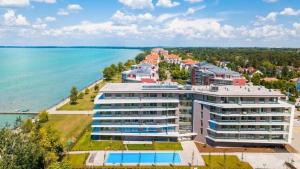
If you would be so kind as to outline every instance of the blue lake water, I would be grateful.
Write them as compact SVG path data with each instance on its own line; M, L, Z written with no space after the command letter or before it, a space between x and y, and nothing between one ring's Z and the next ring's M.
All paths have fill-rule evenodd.
M114 164L115 163L135 163L133 164L142 163L152 164L159 163L168 163L166 164L173 163L180 163L181 161L181 159L179 153L155 153L129 153L125 152L123 153L109 153L107 159L106 158L106 163Z
M69 95L70 88L74 85L79 89L81 89L102 77L101 72L103 68L113 63L117 63L120 61L125 61L129 59L133 59L142 50L134 49L122 49L100 48L0 48L0 112L13 112L18 109L28 109L31 111L37 111L45 109L65 98ZM4 115L0 115L0 123L6 122Z

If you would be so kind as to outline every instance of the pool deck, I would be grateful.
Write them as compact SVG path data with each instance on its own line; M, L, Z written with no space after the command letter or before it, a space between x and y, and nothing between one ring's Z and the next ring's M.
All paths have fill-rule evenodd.
M109 153L111 152L118 153L123 153L121 152L128 153L155 153L153 152L160 153L166 152L173 153L179 153L181 159L181 163L176 163L173 165L183 165L187 166L191 164L199 166L200 165L204 165L204 161L201 156L195 145L192 141L181 142L183 149L182 151L152 151L154 150L146 151L92 151L86 161L86 165L89 166L93 166L114 165L120 165L119 163L113 164L106 164L105 162ZM131 165L129 166L136 165L154 165L152 164L146 163L142 163L138 164L138 163L131 164L127 163L129 164L123 164L124 166L127 165ZM156 163L156 165L169 165L174 163Z

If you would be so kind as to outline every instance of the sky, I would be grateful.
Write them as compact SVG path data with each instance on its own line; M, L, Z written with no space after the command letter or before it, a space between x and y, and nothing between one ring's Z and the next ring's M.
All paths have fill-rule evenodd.
M300 0L0 0L0 45L11 46L9 45L24 46L133 46L137 47L150 46L161 46L228 47L300 47Z

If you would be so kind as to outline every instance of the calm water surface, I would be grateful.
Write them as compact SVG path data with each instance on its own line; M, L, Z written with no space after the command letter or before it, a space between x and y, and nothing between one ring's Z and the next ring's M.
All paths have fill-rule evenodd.
M28 109L31 111L38 111L47 108L68 96L71 86L75 85L80 89L88 85L98 79L102 77L101 71L105 66L134 58L141 51L136 49L120 49L98 48L0 48L0 112L13 112L18 109ZM15 119L15 116L4 115L0 115L0 123L4 123L10 119Z

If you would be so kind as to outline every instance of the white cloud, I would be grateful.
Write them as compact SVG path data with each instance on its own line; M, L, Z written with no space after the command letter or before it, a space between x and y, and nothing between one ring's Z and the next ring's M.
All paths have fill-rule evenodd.
M194 3L203 2L203 0L184 0L190 3Z
M52 22L56 21L56 18L54 17L48 16L43 19L47 22Z
M264 24L270 22L275 22L277 18L278 14L277 12L270 12L267 16L263 17L264 16L256 16L257 20L256 19L255 25L259 25Z
M283 37L289 35L291 35L291 30L290 30L286 28L282 25L262 25L264 26L256 27L247 30L246 35L252 38L278 38Z
M43 23L44 24L34 24L31 26L35 29L43 29L47 28L47 24Z
M160 15L156 18L157 23L158 22L165 22L167 20L174 18L178 16L181 16L183 14L179 13L165 13Z
M26 18L27 17L23 17L25 16L18 14L17 16L14 10L8 10L3 16L4 20L4 24L8 26L25 26L29 25L29 23Z
M274 3L280 1L278 0L262 0L265 2L270 3Z
M137 26L133 24L124 26L120 25L115 25L111 22L92 23L90 22L82 22L81 24L68 26L63 27L59 29L51 29L49 30L44 33L45 35L58 36L63 36L74 35L79 36L84 35L82 36L88 35L117 36L130 36L135 34L139 34L138 29L137 31Z
M30 4L29 0L0 0L0 6L5 7L21 7L28 6Z
M71 11L78 11L84 9L78 4L69 4L67 7L68 10Z
M30 5L30 1L42 3L52 4L56 3L56 0L0 0L0 6L5 7L25 7Z
M158 0L158 3L157 1L156 6L168 8L176 7L177 6L181 4L178 2L172 2L172 0Z
M234 36L234 27L227 25L222 26L216 19L181 19L175 18L166 24L164 29L163 30L166 34L174 36L176 36L180 35L191 39L195 39L200 38L200 39L209 38L229 38Z
M118 10L112 17L112 19L118 23L125 24L139 22L146 21L150 21L154 19L155 18L151 15L153 14L147 13L135 15L128 15Z
M207 7L204 5L197 7L192 7L188 8L188 9L185 14L186 15L194 14L195 13L200 10L204 9Z
M300 15L300 10L295 10L292 8L285 8L284 10L280 12L281 15L296 16Z
M153 5L152 0L119 0L119 2L128 7L134 9L145 9L147 8L152 9L153 7Z
M69 14L69 12L63 9L59 9L57 13L57 15L64 16L68 16Z

